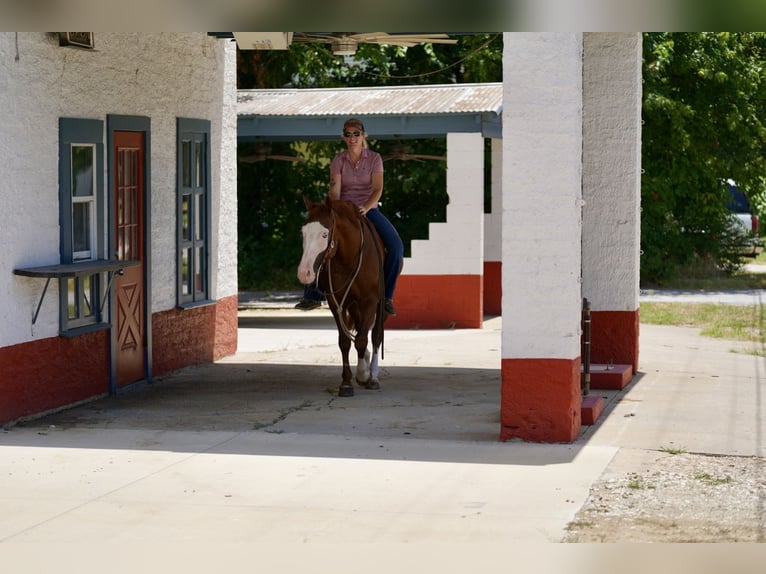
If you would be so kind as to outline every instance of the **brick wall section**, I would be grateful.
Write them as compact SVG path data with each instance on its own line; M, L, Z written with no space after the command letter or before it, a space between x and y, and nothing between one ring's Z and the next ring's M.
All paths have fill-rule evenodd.
M108 345L109 331L104 330L71 338L56 337L0 348L0 424L7 423L23 417L38 414L108 393L109 385Z
M183 310L175 309L154 314L152 320L152 333L153 375L158 376L188 366L210 362L235 352L237 343L237 295L222 300L213 305L192 308Z

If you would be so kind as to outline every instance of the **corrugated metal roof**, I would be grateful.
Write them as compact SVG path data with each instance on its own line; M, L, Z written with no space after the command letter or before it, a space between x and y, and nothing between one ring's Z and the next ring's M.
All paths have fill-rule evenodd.
M298 89L238 90L237 116L264 117L332 116L411 115L486 113L500 114L502 110L503 83L477 83L467 84L339 88L335 89Z

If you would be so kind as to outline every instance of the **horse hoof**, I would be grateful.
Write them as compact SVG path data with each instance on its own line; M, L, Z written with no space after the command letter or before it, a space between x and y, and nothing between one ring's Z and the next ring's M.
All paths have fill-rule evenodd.
M380 389L380 385L377 381L371 380L372 381L368 381L365 385L365 388L369 390L378 390Z
M352 386L340 386L338 390L338 396L341 397L349 397L354 396L354 390Z

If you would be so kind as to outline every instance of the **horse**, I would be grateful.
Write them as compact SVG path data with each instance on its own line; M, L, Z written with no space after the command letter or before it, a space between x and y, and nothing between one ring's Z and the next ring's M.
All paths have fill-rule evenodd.
M323 202L314 203L304 195L303 199L307 210L306 222L302 227L302 255L297 270L298 279L304 286L316 282L325 294L338 330L338 341L343 360L342 381L338 390L338 397L349 397L354 395L349 357L350 346L353 340L358 356L355 381L362 387L368 389L379 389L378 351L382 351L383 329L386 317L383 281L383 268L384 248L376 230L354 203L344 200L334 200L327 196ZM367 349L370 329L372 329L372 355Z

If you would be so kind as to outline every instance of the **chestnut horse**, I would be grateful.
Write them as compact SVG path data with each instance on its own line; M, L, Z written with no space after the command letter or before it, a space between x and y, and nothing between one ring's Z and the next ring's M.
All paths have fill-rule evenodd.
M304 286L316 281L325 294L338 329L339 343L343 361L342 380L338 393L341 397L353 396L352 373L349 363L349 350L353 340L358 356L356 378L358 385L368 389L379 389L378 368L378 352L383 342L383 327L386 316L384 304L383 271L383 245L374 227L351 201L326 199L322 203L313 203L304 195L304 202L308 211L306 221L302 228L303 253L297 270L298 278ZM369 332L372 327L372 355L367 349Z

